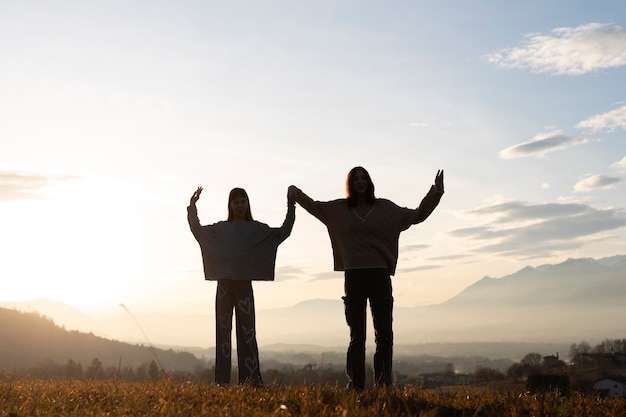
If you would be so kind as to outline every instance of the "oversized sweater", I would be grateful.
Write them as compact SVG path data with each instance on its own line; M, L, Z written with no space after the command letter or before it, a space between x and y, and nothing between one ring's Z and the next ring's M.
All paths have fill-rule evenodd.
M354 208L348 206L346 199L339 199L325 202L315 201L298 189L296 196L297 203L326 225L330 238L333 252L334 270L338 271L361 268L389 268L390 276L395 274L398 256L398 245L400 233L412 225L424 221L438 205L443 193L436 190L433 185L417 209L402 208L387 199L376 199L370 212L363 216L359 215Z
M199 221L195 205L187 207L189 225L194 236L200 245L203 263L204 275L206 280L274 280L275 272L275 264L278 246L290 235L295 219L295 205L289 206L283 225L279 228L273 228L263 223L256 221L221 221L215 224L202 226Z

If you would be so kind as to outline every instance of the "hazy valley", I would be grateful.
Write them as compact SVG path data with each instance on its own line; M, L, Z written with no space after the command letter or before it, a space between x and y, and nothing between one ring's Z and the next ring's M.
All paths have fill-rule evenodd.
M626 297L626 255L600 259L571 259L560 264L525 268L511 275L498 278L485 277L444 303L431 306L408 308L394 308L395 358L416 355L435 355L439 357L472 356L494 359L518 359L530 351L541 351L542 355L560 352L565 357L569 344L583 340L595 343L606 338L623 337L623 301ZM211 358L214 338L214 318L208 305L206 314L192 316L153 314L141 314L131 317L121 307L118 315L94 319L69 306L47 299L40 299L17 303L0 303L6 308L19 311L36 311L68 330L76 330L104 338L142 345L151 345L194 353L198 357ZM341 363L347 340L347 329L343 317L343 306L340 300L309 300L288 308L257 310L258 339L266 358L270 359L275 352L282 359L291 358L292 362L305 362L318 359L323 352L327 361L335 360L332 355L336 353ZM90 351L86 357L95 357ZM370 345L373 338L370 330Z

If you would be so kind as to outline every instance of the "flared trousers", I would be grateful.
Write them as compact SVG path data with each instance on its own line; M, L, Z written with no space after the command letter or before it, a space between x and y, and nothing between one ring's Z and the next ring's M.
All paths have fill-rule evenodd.
M250 383L254 385L263 385L260 373L258 347L256 338L254 298L251 281L229 280L219 280L217 286L216 301L215 305L216 311L216 357L215 380L218 384L229 384L231 375L232 334L233 310L235 311L237 350L238 376L239 383Z

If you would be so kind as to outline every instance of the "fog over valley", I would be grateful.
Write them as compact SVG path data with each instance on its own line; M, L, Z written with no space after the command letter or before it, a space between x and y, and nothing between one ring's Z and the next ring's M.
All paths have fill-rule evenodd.
M626 297L626 255L597 259L589 258L571 259L559 264L529 266L513 274L498 278L484 277L444 303L428 306L394 307L394 337L396 346L436 343L498 342L524 342L575 343L585 340L592 342L614 337L622 337L623 325L617 318L623 316L623 301ZM204 349L214 346L214 300L207 300L206 314L176 315L156 312L134 314L130 306L127 311L120 305L118 314L99 317L91 317L68 305L45 298L20 302L2 302L2 306L23 311L36 311L68 329L90 332L103 337L134 343ZM333 347L343 347L348 341L348 332L341 300L311 299L289 307L273 309L257 304L257 336L260 345L305 345ZM373 344L373 328L368 328L368 345Z

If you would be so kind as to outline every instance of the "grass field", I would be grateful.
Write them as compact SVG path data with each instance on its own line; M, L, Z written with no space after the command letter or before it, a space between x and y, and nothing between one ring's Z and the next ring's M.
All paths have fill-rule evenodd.
M566 397L554 394L532 395L516 392L497 392L490 390L425 391L419 388L395 388L387 390L346 391L343 387L329 386L270 386L259 388L235 385L223 388L210 384L165 381L147 382L44 380L20 379L0 382L0 416L168 416L333 416L337 417L358 416L402 416L443 417L447 416L530 417L556 416L587 417L621 417L626 415L626 401L622 399L601 398L591 395L573 394Z

